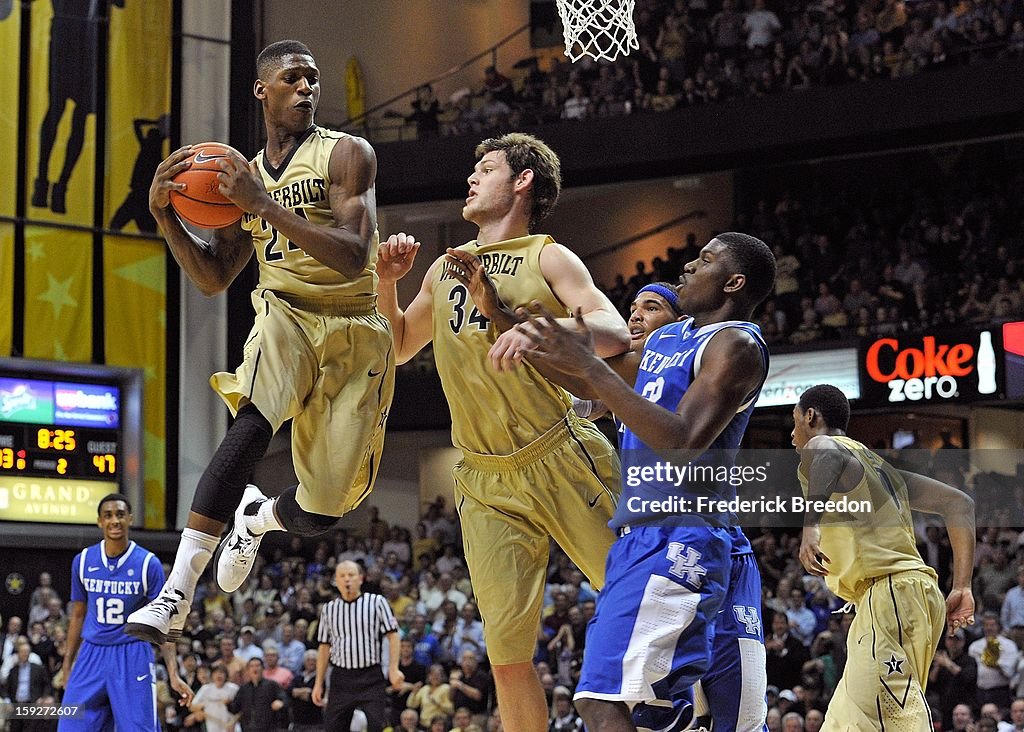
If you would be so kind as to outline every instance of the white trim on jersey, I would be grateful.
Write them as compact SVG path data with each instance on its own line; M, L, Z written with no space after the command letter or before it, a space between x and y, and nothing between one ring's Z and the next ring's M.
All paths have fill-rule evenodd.
M153 558L154 554L148 552L142 568L142 577L143 591L144 595L148 596L148 570L150 562Z
M708 324L697 330L698 334L705 329L715 325L720 326L712 336L703 341L698 348L693 361L693 378L696 379L699 373L701 367L703 354L705 349L717 333L732 327L736 327L750 325L747 321L727 321L723 323ZM737 414L743 413L759 396L760 388L754 392L753 396L739 407L736 411ZM747 328L739 328L740 330L753 336ZM758 339L761 344L767 351L767 347L762 340ZM763 375L767 377L767 372Z
M119 558L114 568L115 570L120 568L127 560L131 555L137 546L134 541L129 541L127 549ZM105 550L105 540L101 540L100 544L101 558L101 562L104 567L108 566L108 556Z
M573 699L588 698L631 703L650 702L656 698L652 685L670 675L679 638L694 620L701 598L700 594L666 577L653 574L646 584L627 647L622 658L621 686L616 693L602 693L587 691L577 692Z
M767 710L764 694L767 685L766 670L766 652L763 643L756 639L739 637L737 641L739 645L741 677L741 688L736 725L737 732L760 732L763 728L763 723Z
M78 555L77 558L79 562L79 578L84 588L85 582L85 566L87 557L86 556L89 547L85 547Z

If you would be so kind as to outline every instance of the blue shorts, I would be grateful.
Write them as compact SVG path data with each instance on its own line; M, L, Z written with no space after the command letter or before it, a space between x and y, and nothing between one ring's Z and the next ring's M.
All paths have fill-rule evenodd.
M714 621L725 596L729 574L731 541L727 530L708 527L667 527L650 525L632 528L614 543L608 555L605 587L599 595L596 613L587 628L586 650L575 697L635 703L677 699L707 672L714 634Z
M700 682L717 732L751 732L765 729L764 723L767 710L765 699L766 685L766 660L761 612L761 580L754 553L732 555L728 590L716 622L711 666Z
M81 719L61 718L58 727L59 732L112 732L116 726L118 732L159 732L161 728L157 715L154 655L150 643L134 641L122 644L107 646L83 641L73 667L62 702L63 706L78 706L85 710Z

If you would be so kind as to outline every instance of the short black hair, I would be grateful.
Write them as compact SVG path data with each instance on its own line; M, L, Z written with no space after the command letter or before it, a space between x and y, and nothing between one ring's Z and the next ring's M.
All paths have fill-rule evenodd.
M132 512L132 507L128 498L122 494L118 493L112 493L103 497L100 501L97 507L97 514L98 516L102 515L103 505L108 502L117 501L123 501L126 505L130 515Z
M844 393L837 387L827 384L821 384L808 388L801 394L798 405L801 412L806 412L809 408L813 408L821 415L827 426L831 429L837 429L847 432L850 416L850 404Z
M259 54L256 61L257 73L259 79L266 81L270 73L281 61L285 57L289 55L303 55L314 56L309 48L301 42L296 40L282 40L269 45Z
M726 245L731 257L739 272L746 276L746 283L742 291L745 300L752 308L760 303L773 291L776 275L776 260L771 250L762 240L749 235L737 232L718 233L714 238Z

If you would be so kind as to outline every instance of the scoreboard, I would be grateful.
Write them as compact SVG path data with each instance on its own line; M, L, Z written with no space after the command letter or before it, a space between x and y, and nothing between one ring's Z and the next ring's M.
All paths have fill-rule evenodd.
M95 523L97 502L108 493L121 492L138 506L141 495L141 374L138 370L14 359L0 359L0 520L69 523Z

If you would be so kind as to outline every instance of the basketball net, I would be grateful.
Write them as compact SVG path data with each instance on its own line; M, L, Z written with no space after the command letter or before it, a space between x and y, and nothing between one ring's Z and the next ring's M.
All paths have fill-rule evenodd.
M557 0L557 5L564 32L565 54L574 62L587 55L597 60L605 59L610 61L639 47L633 19L635 0Z

